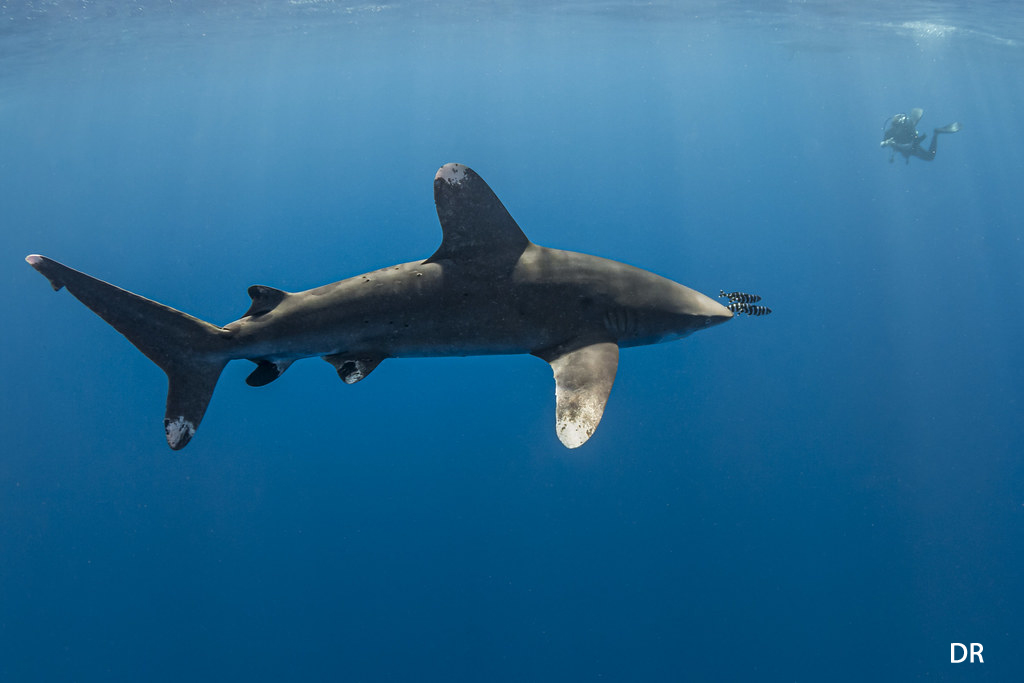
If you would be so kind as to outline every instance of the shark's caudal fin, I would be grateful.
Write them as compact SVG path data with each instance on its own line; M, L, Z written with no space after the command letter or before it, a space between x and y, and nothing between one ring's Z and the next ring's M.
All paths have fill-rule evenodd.
M25 261L48 279L55 291L65 286L68 291L123 335L167 374L169 385L164 423L167 442L173 450L181 449L189 442L203 417L220 374L229 359L223 352L227 345L220 328L176 310L109 284L39 255L29 255Z

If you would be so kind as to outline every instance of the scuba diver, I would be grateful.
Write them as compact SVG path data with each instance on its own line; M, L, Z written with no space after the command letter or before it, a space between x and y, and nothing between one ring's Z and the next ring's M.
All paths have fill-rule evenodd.
M890 148L890 164L894 161L895 152L902 154L908 163L911 156L915 156L925 161L932 161L936 156L938 134L953 133L960 131L961 126L959 122L954 122L943 127L934 129L930 147L926 150L921 147L921 143L928 135L917 132L916 127L923 115L923 109L915 108L908 114L896 114L889 118L883 125L883 139L880 146Z

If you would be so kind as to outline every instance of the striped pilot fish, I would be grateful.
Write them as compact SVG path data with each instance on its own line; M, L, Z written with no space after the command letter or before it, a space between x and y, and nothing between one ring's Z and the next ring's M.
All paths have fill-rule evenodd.
M751 304L744 302L734 301L725 306L735 314L746 314L752 316L761 316L770 314L772 312L770 308L760 305ZM758 296L755 301L761 299Z
M739 303L750 304L755 303L761 300L761 297L757 295L741 292L731 292L727 293L722 290L720 290L719 298L727 298L732 303Z

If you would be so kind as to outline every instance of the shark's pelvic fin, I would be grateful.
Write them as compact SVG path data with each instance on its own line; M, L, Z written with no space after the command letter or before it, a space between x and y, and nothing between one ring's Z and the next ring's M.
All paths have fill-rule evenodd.
M354 357L350 354L336 354L322 357L335 368L340 378L347 384L353 384L363 379L383 361L383 356L366 356Z
M25 260L48 279L55 290L66 287L69 292L123 335L167 374L169 386L164 423L168 444L176 451L186 445L200 424L220 374L227 361L222 351L227 343L222 329L199 319L99 280L40 255L30 255Z
M602 417L617 371L619 348L614 342L600 342L564 351L559 349L534 354L549 362L553 370L556 387L556 432L561 442L568 448L576 448L586 442L594 433Z
M251 285L247 291L252 300L251 306L242 317L254 317L262 315L274 309L289 294L285 291L264 285Z
M435 203L443 235L441 246L426 262L452 261L463 267L479 267L491 274L510 270L530 242L489 186L471 169L460 164L450 163L442 167L435 176L434 185Z

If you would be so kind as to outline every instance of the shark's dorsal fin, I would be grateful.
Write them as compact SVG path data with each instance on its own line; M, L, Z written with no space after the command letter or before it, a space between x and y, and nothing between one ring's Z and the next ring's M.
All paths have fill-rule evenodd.
M253 285L248 288L248 293L252 300L251 306L242 317L253 317L265 314L274 308L289 294L285 291L271 287L262 285Z
M442 167L435 176L434 185L435 204L443 235L440 247L426 262L451 261L461 266L474 265L500 270L511 268L530 242L486 182L471 169L463 165L451 163Z
M562 348L533 354L549 362L553 370L556 386L556 432L561 442L568 448L575 448L586 442L593 434L601 419L616 375L619 351L618 346L612 342L599 342L588 345Z

